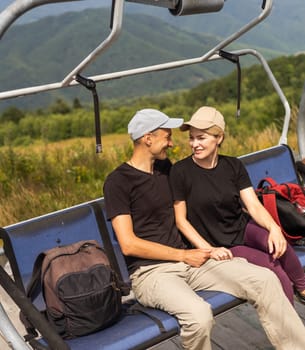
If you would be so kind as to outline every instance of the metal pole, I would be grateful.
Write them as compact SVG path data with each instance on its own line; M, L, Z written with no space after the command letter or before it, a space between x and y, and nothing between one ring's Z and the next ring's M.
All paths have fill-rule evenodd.
M98 46L77 66L64 78L62 82L62 86L67 86L74 79L76 75L80 73L91 63L95 60L97 56L108 49L111 45L118 37L121 32L122 27L123 13L124 0L115 0L114 7L113 20L112 29L108 37Z
M24 339L13 325L11 321L7 315L1 303L0 304L0 331L2 334L9 347L15 350L27 350L31 349L26 343Z

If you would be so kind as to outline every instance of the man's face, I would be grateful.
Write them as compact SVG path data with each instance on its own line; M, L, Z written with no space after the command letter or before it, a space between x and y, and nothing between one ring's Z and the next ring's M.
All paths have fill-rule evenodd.
M171 138L172 134L171 129L157 129L149 134L150 136L151 143L150 150L153 155L155 159L159 159L162 160L167 158L167 152L166 152L168 148L173 146L173 143Z

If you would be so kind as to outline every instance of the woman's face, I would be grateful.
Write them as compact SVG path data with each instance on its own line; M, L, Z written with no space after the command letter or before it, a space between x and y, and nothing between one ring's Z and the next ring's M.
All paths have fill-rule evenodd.
M195 158L202 160L210 157L215 155L218 151L219 144L220 144L224 136L220 135L217 136L209 134L203 130L191 127L189 133L189 143L193 154Z

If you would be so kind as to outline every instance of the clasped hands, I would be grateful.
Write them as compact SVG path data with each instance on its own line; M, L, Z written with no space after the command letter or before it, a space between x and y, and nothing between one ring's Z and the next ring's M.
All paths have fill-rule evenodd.
M218 261L223 260L228 260L233 258L233 254L232 253L229 249L222 247L212 247L208 248L188 249L184 251L185 256L184 257L184 262L194 267L199 267L205 263L210 258Z

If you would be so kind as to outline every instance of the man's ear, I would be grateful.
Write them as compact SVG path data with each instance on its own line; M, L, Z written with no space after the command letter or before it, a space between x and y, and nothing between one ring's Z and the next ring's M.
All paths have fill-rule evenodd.
M144 143L148 146L151 146L152 142L151 135L151 133L148 133L144 135L143 138Z

